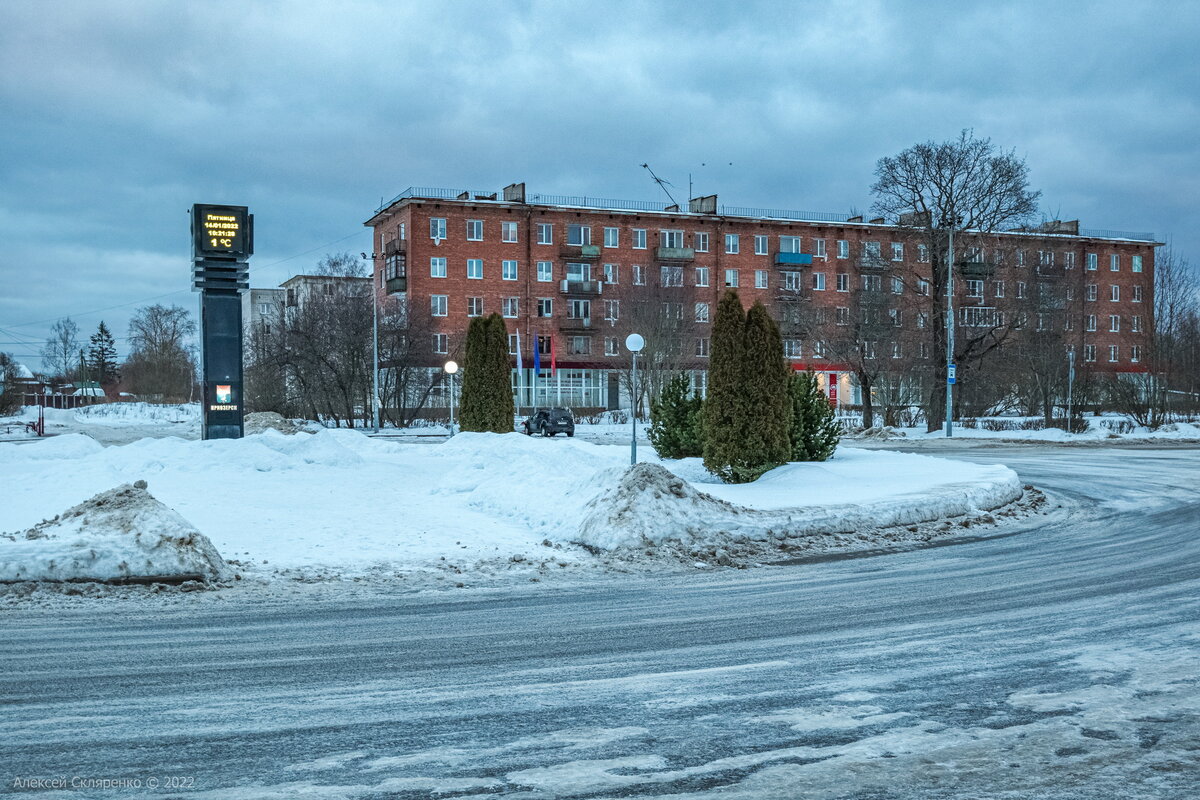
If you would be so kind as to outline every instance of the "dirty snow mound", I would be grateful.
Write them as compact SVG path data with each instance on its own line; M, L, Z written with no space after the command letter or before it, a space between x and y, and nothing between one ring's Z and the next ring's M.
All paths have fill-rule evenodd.
M247 414L244 421L244 429L245 435L250 435L262 433L267 430L274 430L286 434L294 434L302 430L301 426L277 413L269 412L255 412Z
M106 580L154 576L177 577L198 575L210 580L223 580L230 577L230 570L211 542L177 513L154 498L148 491L146 481L137 481L101 493L21 533L0 534L0 582L39 580Z

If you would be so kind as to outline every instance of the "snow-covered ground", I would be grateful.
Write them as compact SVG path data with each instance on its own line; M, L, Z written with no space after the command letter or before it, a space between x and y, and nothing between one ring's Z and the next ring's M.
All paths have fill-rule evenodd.
M953 430L953 437L968 439L984 439L1049 443L1080 443L1137 441L1186 442L1200 442L1200 423L1188 422L1171 422L1154 429L1134 425L1124 416L1110 415L1101 417L1082 417L1088 425L1087 430L1077 433L1069 433L1059 428L1046 428L1038 430L991 430L984 426L984 420L977 421L977 427L968 427L957 423ZM919 427L875 428L859 434L864 437L881 439L896 438L919 440L944 438L944 431L927 432L924 426ZM995 418L995 422L1005 426L1016 425L1029 418Z
M594 563L596 550L634 549L675 539L691 547L723 547L738 541L795 540L889 525L908 524L1000 506L1022 494L1015 474L1010 469L914 455L842 448L830 462L782 466L749 486L717 484L695 459L661 463L649 447L638 450L648 479L629 481L627 447L511 434L463 434L434 445L372 439L354 430L323 430L315 434L284 435L273 430L239 440L196 441L167 437L105 447L85 435L67 434L32 443L0 445L0 477L6 489L0 507L0 531L17 533L115 486L145 479L151 495L194 525L244 577L339 578L427 573L443 578L504 564L535 562L565 567ZM833 539L830 546L872 544ZM5 563L5 541L0 539L0 567Z

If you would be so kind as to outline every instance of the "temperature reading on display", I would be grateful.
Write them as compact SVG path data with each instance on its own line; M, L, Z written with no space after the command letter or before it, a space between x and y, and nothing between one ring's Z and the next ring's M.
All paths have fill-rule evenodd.
M234 206L202 205L198 204L193 207L193 228L196 254L201 257L212 256L222 258L244 259L253 252L252 218L245 207Z

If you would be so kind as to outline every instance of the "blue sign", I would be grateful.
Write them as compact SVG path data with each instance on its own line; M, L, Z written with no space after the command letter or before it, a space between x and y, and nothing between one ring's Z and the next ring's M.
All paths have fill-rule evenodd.
M947 382L950 386L956 383L956 365L950 364L949 366L948 364Z

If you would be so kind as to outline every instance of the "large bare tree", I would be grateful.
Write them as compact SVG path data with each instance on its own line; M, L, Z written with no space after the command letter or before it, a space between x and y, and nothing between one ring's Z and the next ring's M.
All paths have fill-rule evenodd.
M134 393L154 399L182 401L190 398L196 375L195 350L196 324L190 312L179 306L166 306L156 304L139 308L130 321L128 331L130 355L121 369L125 382Z
M70 381L78 371L81 347L78 326L69 316L56 321L41 351L41 356L45 367L53 377Z

